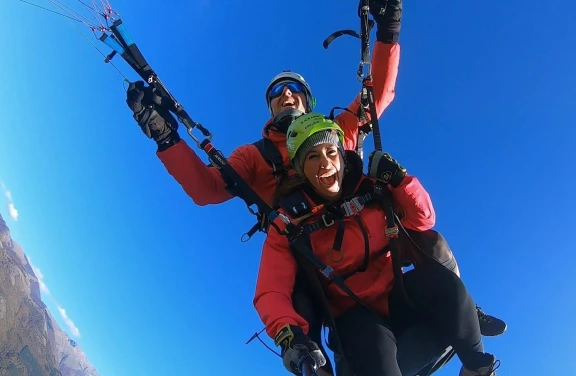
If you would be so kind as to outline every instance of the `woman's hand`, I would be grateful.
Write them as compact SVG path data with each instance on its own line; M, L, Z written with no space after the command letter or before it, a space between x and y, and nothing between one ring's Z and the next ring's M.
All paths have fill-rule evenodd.
M369 159L368 171L370 176L386 184L389 184L393 187L398 187L406 175L406 169L404 168L387 153L380 151L375 151L370 154Z
M302 356L309 355L315 363L316 368L322 367L326 364L326 360L318 345L307 336L304 333L301 328L291 325L284 325L276 335L274 339L275 345L281 347L281 353L283 360L283 364L288 371L296 375L301 375L302 371L298 369L299 360L300 360Z

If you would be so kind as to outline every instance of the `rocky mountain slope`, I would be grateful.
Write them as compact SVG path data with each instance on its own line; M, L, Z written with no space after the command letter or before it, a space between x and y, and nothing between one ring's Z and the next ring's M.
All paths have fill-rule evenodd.
M22 248L11 239L10 232L4 220L0 214L0 376L100 376L90 363L81 349L58 325L41 299L39 282Z

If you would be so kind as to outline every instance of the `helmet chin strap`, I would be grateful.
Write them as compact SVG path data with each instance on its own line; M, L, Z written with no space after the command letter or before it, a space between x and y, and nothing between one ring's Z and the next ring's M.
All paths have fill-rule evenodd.
M286 133L290 125L300 116L304 114L302 111L294 109L289 109L282 111L274 117L272 121L270 126L274 126L276 130L282 133Z

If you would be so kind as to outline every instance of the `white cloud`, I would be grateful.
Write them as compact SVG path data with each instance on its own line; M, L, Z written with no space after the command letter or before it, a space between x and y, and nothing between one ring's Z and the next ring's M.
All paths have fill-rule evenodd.
M11 192L9 191L3 182L0 182L0 185L3 191L4 195L9 201L8 205L7 205L9 213L9 214L14 221L18 220L19 213L14 204Z
M38 280L39 286L41 291L56 305L59 312L61 316L69 330L72 335L76 337L80 337L80 333L78 329L73 322L67 315L65 310L56 302L50 291L44 281L44 276L38 267L34 266L31 261L31 257L28 257L29 262L32 269ZM18 220L19 213L14 205L11 192L8 190L3 182L0 182L0 186L2 189L5 196L9 201L8 206L8 210L10 215L14 221Z
M8 206L8 210L10 215L14 221L17 221L18 219L19 213L17 209L15 207L13 203L9 203Z
M78 329L73 322L67 315L65 310L57 303L55 299L51 294L48 288L44 282L44 276L39 268L33 265L30 257L27 258L38 280L41 291L46 294L47 297L56 305L59 312L61 316L69 330L72 335L76 337L80 337L80 333Z
M64 309L58 305L57 308L66 325L67 325L71 333L76 337L80 337L80 333L78 329L73 322L67 315L65 309Z
M41 291L50 296L50 292L43 280L44 277L42 273L39 268L38 268L32 264L30 257L28 259L31 266L38 280Z

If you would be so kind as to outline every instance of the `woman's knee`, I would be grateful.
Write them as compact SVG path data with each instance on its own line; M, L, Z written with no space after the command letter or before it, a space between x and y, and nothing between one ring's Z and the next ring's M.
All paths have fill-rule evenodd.
M421 307L432 306L441 303L444 305L450 304L450 306L463 304L470 299L468 291L460 278L452 271L440 265L434 264L429 264L418 267L404 274L404 286L410 298L416 305Z
M442 265L447 269L454 273L460 278L460 274L458 264L452 252L449 248L446 248L446 252L442 257L442 261L443 259Z
M460 277L460 274L457 261L449 245L444 237L439 232L432 230L421 232L411 230L407 230L410 236L410 237L417 247L416 249L426 254L427 257L430 257Z

